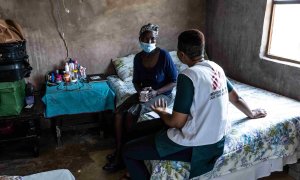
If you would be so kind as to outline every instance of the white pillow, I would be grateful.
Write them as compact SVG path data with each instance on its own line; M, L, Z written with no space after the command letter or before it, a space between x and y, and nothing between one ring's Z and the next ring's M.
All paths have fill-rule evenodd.
M177 55L177 51L171 51L169 52L171 57L173 61L176 66L179 73L181 72L188 67L188 66L184 64L178 59Z
M136 54L131 54L125 57L122 57L114 59L112 61L113 64L118 76L124 81L132 81L133 75L133 62L135 55Z
M131 54L129 55L124 57L120 57L112 60L112 62L119 78L124 81L132 81L133 75L133 63L135 55L136 54ZM177 55L177 51L169 51L170 55L173 61L176 66L179 73L188 67L188 66L184 64L178 59Z
M114 75L110 75L112 76L108 76L107 79L110 86L115 93L116 95L116 107L118 107L128 98L133 94L137 92L136 91L132 82L130 81L125 81L121 80L118 76Z

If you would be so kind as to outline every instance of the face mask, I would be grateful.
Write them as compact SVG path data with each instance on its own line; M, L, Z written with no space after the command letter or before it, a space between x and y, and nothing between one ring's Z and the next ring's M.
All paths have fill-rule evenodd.
M156 44L154 43L149 44L149 43L140 42L140 45L143 50L144 51L148 53L152 52L156 47Z

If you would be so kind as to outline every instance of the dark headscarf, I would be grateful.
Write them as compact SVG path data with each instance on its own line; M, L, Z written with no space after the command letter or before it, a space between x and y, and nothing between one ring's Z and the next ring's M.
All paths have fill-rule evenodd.
M139 33L140 37L144 32L148 31L153 32L154 36L157 37L158 35L159 30L159 26L154 24L149 23L149 24L142 26Z

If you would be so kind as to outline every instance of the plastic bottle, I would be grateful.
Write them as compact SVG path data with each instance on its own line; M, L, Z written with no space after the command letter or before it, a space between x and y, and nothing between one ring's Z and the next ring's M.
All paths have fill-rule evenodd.
M74 70L77 69L78 71L78 61L76 59L74 62Z
M65 68L65 72L69 72L70 68L69 70L69 66L67 62L66 61Z
M72 71L74 70L74 63L69 63L69 70Z
M55 81L55 75L53 71L51 74L51 82L54 83Z

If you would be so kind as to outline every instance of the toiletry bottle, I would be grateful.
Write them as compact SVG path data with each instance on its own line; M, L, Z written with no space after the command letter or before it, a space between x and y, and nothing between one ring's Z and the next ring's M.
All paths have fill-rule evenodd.
M70 68L69 70L69 66L67 62L66 61L65 68L65 73L69 72Z

